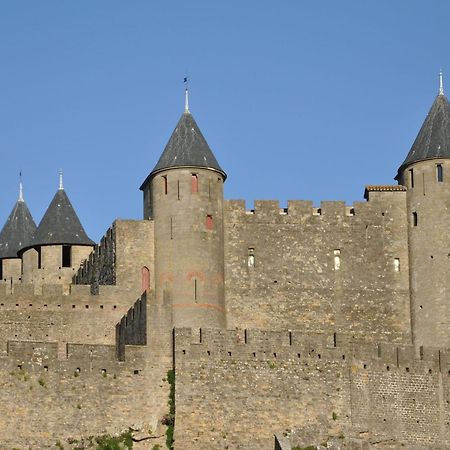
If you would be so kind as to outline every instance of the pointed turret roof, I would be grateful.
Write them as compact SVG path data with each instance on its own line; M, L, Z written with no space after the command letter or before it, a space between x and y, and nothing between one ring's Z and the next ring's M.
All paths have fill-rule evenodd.
M440 92L436 98L416 138L406 158L400 167L396 179L398 179L401 171L407 166L413 163L424 160L441 158L450 159L450 105L441 87Z
M31 240L26 243L26 248L42 245L56 245L60 244L75 245L86 245L93 246L95 244L87 235L65 191L62 187L62 181L60 181L60 187L56 193Z
M36 229L36 225L23 198L21 189L20 196L0 233L0 259L13 258L18 258L18 252L32 237Z
M149 180L157 173L166 169L187 167L212 169L218 172L226 179L226 175L220 166L210 148L191 113L186 109L182 115L165 148L158 162L152 171L143 183L140 189L142 190Z

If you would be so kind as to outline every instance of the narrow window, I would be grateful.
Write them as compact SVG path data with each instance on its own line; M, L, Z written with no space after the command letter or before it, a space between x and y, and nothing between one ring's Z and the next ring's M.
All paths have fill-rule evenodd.
M144 266L141 270L141 286L142 292L146 292L150 287L150 270L147 268L149 267Z
M209 200L211 200L211 180L209 180L208 183L208 190Z
M437 164L436 169L436 174L438 183L439 182L443 182L443 169L442 164Z
M399 272L400 270L400 259L398 258L394 258L394 268L395 272Z
M41 247L37 247L39 248L36 248L36 250L38 254L38 269L41 269L42 267L42 262L41 251Z
M0 280L4 279L3 278L3 260L0 260Z
M180 200L180 182L178 179L177 184L177 199Z
M410 169L409 172L409 182L410 188L414 188L414 176L413 169Z
M413 225L414 227L418 225L418 217L417 212L413 212L412 215L413 221Z
M198 193L198 175L196 174L192 174L191 177L191 192L194 193Z
M336 249L335 251L334 249L334 269L339 271L341 263L340 260L340 249Z
M207 215L206 218L205 225L207 230L212 230L214 226L213 219L212 215Z
M170 238L172 241L173 237L173 220L174 219L170 218Z
M73 248L69 245L63 245L62 248L62 267L71 267L71 248Z
M194 279L194 299L197 304L197 293L198 295L197 288L197 279Z
M248 248L248 266L249 268L253 268L255 265L255 261L254 248Z
M167 195L168 193L168 183L167 176L162 176L163 184L164 194Z

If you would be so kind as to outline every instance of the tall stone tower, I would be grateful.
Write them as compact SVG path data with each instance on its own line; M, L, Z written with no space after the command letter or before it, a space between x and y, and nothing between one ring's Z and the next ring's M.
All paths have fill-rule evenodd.
M413 340L416 348L423 346L450 346L450 105L444 93L441 73L439 92L405 160L398 170L396 180L407 187L407 206L408 222L411 308Z
M206 327L225 327L224 290L224 245L223 222L223 184L227 176L219 165L188 108L187 95L186 91L186 107L159 160L140 188L144 195L144 219L153 219L155 230L155 293L157 302L171 308L173 326Z

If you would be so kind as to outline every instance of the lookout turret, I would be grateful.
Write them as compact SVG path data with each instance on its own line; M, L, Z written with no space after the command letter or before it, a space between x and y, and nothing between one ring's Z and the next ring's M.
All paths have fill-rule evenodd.
M20 180L19 197L12 210L3 228L0 232L0 280L11 280L15 282L19 281L21 277L21 260L18 253L27 241L31 239L36 229L36 225L27 206L23 196L22 180Z
M450 279L448 275L448 269L450 262L450 105L444 93L442 76L441 72L439 92L405 160L399 168L396 180L407 187L407 209L409 229L410 290L413 338L416 348L425 345L447 347L450 343Z
M144 194L144 219L154 219L155 229L155 273L156 300L172 308L173 325L179 327L185 326L194 327L221 327L225 325L224 295L224 249L223 226L223 184L227 176L221 168L188 108L187 95L186 90L186 107L159 160L140 188Z
M62 180L62 174L60 174L60 184L58 189L31 240L26 243L21 252L23 261L23 282L28 283L33 282L37 285L41 282L50 283L70 283L75 270L79 268L81 262L88 257L95 244L87 235L63 187Z

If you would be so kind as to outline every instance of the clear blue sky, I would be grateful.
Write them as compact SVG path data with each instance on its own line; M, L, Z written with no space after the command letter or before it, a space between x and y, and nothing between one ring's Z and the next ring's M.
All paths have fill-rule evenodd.
M0 222L2 227L17 197L18 173L23 171L26 202L38 223L57 189L59 167L64 169L65 188L89 235L97 241L115 218L141 219L142 209L140 185L156 163L183 109L183 78L186 72L191 76L191 111L227 175L226 198L245 198L249 209L255 199L278 199L283 207L289 199L311 199L317 206L321 200L361 200L365 184L392 184L395 173L410 147L438 91L438 72L442 66L450 93L450 1L385 0L271 1L260 0L216 1L15 0L0 2Z

